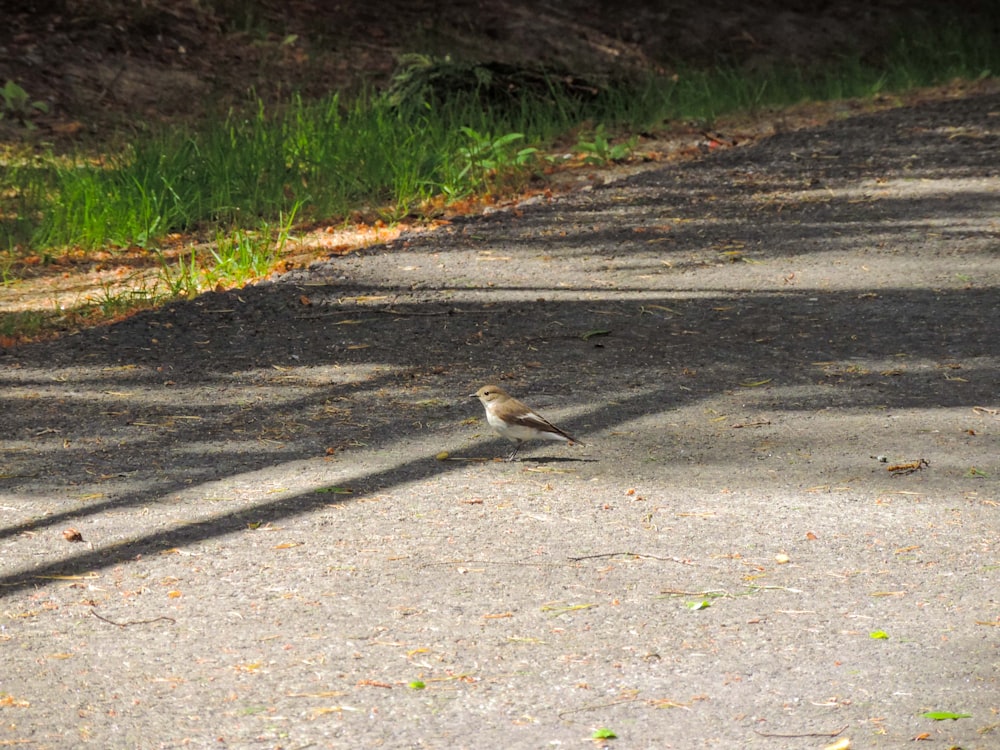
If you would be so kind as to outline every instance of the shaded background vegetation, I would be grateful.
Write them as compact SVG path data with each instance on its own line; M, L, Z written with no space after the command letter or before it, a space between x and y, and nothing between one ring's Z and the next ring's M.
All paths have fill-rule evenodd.
M683 66L731 65L757 71L780 63L811 67L852 56L876 65L889 51L901 28L921 27L997 30L998 3L993 0L898 2L831 1L823 2L707 0L591 2L564 0L542 4L512 0L381 0L376 2L188 0L56 0L18 0L8 3L0 29L0 81L14 80L50 110L37 122L48 138L76 141L145 129L152 123L196 117L259 97L274 101L300 91L306 98L386 84L404 52L451 56L455 59L541 65L585 75L626 70L669 72Z

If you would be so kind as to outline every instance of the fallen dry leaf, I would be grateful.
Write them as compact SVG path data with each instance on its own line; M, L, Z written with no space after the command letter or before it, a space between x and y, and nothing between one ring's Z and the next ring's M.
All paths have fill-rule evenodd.
M901 464L891 465L887 467L887 471L895 476L910 474L919 471L925 467L929 467L929 462L922 458L915 461Z

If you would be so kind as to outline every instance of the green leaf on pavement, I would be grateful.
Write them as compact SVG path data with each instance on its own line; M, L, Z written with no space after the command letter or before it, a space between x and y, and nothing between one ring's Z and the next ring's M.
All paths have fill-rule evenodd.
M971 718L972 714L961 713L957 713L942 711L932 711L921 714L921 717L931 719L936 721L949 720L955 720L965 718Z

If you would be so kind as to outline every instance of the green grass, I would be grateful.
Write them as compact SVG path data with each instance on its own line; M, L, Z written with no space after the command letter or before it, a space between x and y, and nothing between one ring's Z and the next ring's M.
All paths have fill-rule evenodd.
M201 255L194 249L182 253L175 262L168 261L163 253L157 252L160 268L159 279L169 297L183 296L192 297L203 290L218 287L242 286L253 280L267 275L273 268L287 243L295 217L295 208L291 214L282 217L278 227L274 228L264 220L256 231L234 228L228 232L218 231L209 249Z
M170 130L141 137L132 148L102 159L12 156L0 163L0 247L37 254L68 246L94 248L137 245L155 252L159 241L170 232L217 233L217 256L165 270L173 289L201 287L217 272L232 280L259 274L261 260L275 255L260 248L260 237L272 235L271 225L293 215L306 221L343 219L356 211L393 221L417 211L431 198L447 199L517 188L542 165L542 151L560 137L575 131L583 149L604 160L627 154L607 134L649 130L670 121L712 121L724 115L785 106L804 101L873 96L960 78L975 79L1000 69L1000 50L989 30L979 31L948 23L904 33L877 66L850 57L821 69L777 69L752 76L734 69L684 70L669 78L651 78L615 88L587 101L551 91L551 96L529 97L507 106L483 105L475 95L465 94L430 103L419 100L391 106L371 94L346 101L335 95L316 102L296 97L270 112L260 103L188 131Z
M43 331L53 329L55 320L59 316L54 313L45 313L35 310L22 312L0 312L0 343L4 343L21 338L32 338L38 335Z

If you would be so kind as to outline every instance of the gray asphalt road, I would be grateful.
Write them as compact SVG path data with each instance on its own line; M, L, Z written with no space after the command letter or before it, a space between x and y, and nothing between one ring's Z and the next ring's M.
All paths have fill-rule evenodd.
M847 119L561 198L470 220L289 275L279 283L177 303L109 327L0 354L0 654L0 744L25 747L510 748L571 747L668 748L871 748L1000 746L1000 439L999 97L996 93ZM586 442L586 446L532 445L515 464L496 461L509 447L490 435L472 391L495 381ZM963 717L935 722L927 712L949 712Z

